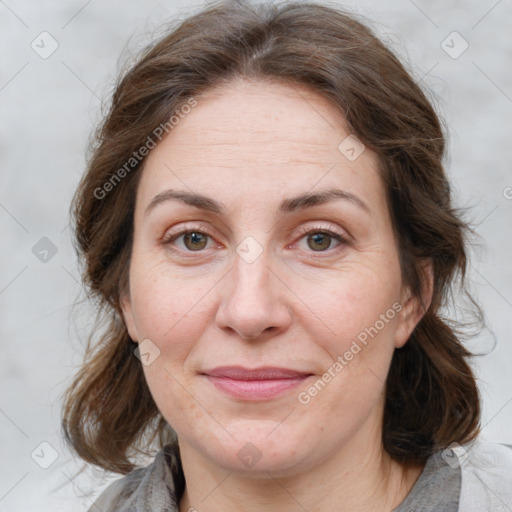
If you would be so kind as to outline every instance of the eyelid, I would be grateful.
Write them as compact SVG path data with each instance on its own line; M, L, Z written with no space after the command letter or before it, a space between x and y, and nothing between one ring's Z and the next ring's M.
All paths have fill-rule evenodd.
M178 238L180 236L189 232L199 232L207 235L213 238L217 238L217 235L209 228L204 225L196 224L184 225L180 224L176 229L172 228L164 232L163 236L161 238L161 243L167 243L171 241L174 237Z
M319 225L321 224L309 225L303 225L299 227L297 231L293 236L295 241L297 237L301 237L308 234L316 232L324 232L328 234L334 235L338 237L346 243L349 243L350 235L346 231L342 231L339 227L332 223L328 223L327 226Z

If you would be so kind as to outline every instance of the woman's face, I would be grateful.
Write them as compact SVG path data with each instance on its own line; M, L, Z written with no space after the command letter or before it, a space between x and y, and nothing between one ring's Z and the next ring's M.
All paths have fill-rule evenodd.
M402 285L397 250L375 154L350 137L342 116L323 99L303 87L238 80L197 98L197 104L147 157L137 193L129 294L122 299L124 316L132 339L138 341L147 382L159 410L177 433L183 449L228 470L287 474L320 464L336 454L362 450L380 443L385 381L394 348L403 345L420 317L415 300Z

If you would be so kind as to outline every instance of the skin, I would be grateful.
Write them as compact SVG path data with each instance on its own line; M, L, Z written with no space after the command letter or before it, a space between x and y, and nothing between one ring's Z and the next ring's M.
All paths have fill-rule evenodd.
M328 102L303 86L239 79L206 92L197 105L147 157L137 192L129 290L122 302L125 321L133 341L151 340L161 353L144 370L147 382L161 413L178 434L187 486L179 510L295 511L303 508L309 511L390 511L404 499L421 472L421 467L405 468L390 459L381 444L385 381L394 350L403 346L423 313L420 301L402 284L397 248L375 154L367 148L355 161L349 161L337 147L349 134L343 116ZM263 402L240 401L219 391L199 372L222 365L279 366L315 374L289 393ZM298 393L308 390L366 328L371 326L397 302L403 307L306 406L298 401ZM284 199L334 188L350 192L366 204L368 211L351 201L338 199L285 214L276 211ZM206 195L224 205L223 213L208 212L172 198L146 210L157 194L170 190ZM250 264L235 249L250 236L263 252ZM250 468L236 455L248 443L252 443L262 457ZM208 234L195 244L178 233L186 229ZM430 304L432 282L431 267L426 266L425 304ZM330 230L347 239L344 243L328 237L315 241L322 230ZM306 232L318 235L312 242Z

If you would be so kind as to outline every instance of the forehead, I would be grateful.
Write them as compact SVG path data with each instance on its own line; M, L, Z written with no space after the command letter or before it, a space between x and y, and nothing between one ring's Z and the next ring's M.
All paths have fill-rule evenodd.
M348 159L339 146L351 135L343 116L336 107L313 91L303 86L281 82L265 82L240 79L209 90L203 95L196 97L197 105L184 115L165 138L147 157L138 192L138 202L148 203L154 195L165 189L176 187L187 188L200 193L214 193L227 203L244 194L253 198L256 194L267 201L282 200L283 195L300 193L318 186L322 188L336 186L358 195L363 195L371 202L379 201L383 197L378 171L378 160L373 152L366 150L355 160Z
M224 140L229 143L233 132L240 133L240 141L250 145L253 141L278 139L283 139L287 134L290 141L299 141L309 144L321 144L327 134L339 131L340 127L345 128L345 119L335 107L313 91L301 85L281 82L250 81L246 79L238 79L232 82L211 89L197 98L198 104L188 117L210 121L190 131L190 123L180 123L181 130L176 130L174 139L176 143L202 139L205 143ZM251 135L244 141L243 134Z

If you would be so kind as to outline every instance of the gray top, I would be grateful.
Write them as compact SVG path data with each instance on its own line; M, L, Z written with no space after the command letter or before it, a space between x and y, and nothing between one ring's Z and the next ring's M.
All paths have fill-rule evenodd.
M393 512L433 512L437 511L450 512L457 512L459 509L459 502L461 487L461 471L460 466L453 468L443 459L442 454L444 452L439 451L432 455L428 460L420 476L406 498Z
M103 512L179 512L178 503L184 489L185 483L179 458L179 451L176 446L168 445L158 452L153 463L146 467L137 469L108 486L88 512L95 512L99 509ZM423 471L407 497L393 512L457 512L459 508L459 500L461 485L461 467L451 467L441 456L442 452L437 452L428 459Z

